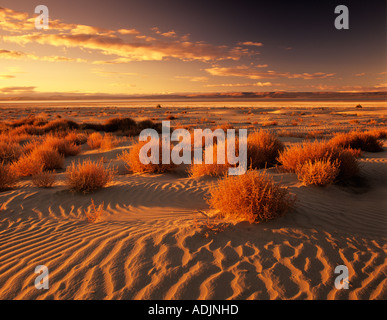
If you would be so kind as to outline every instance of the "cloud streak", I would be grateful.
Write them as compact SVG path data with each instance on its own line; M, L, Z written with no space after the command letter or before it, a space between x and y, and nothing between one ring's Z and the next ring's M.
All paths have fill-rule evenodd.
M321 72L309 73L291 73L287 72L267 71L261 71L251 67L243 66L236 67L214 67L205 69L208 73L214 76L233 77L241 77L250 79L254 80L263 79L275 79L279 78L298 79L305 79L309 80L314 79L322 79L334 76L334 73L325 73Z

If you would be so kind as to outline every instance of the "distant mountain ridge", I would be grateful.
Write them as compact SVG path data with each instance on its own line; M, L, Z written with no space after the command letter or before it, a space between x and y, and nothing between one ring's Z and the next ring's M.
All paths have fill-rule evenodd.
M169 99L173 100L177 99L182 100L182 99L193 100L197 99L204 100L220 99L241 100L274 100L278 99L285 100L304 100L308 101L313 100L346 100L350 101L355 100L387 100L387 91L373 92L281 92L236 92L214 93L195 93L140 95L122 95L100 94L74 94L48 93L42 94L38 93L34 93L28 96L20 96L16 95L0 97L0 101L16 101L39 100L104 100L108 99L115 100L138 99L145 99L164 100Z

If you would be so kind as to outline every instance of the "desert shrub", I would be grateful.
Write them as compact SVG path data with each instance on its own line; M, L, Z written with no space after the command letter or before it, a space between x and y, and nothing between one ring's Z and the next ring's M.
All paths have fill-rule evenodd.
M89 130L100 131L104 131L105 127L103 124L97 123L83 123L79 125L79 129L82 130Z
M59 131L69 131L80 128L79 127L79 125L75 122L70 120L64 119L55 119L57 120L52 120L42 127L42 130L46 133L54 131L58 132Z
M79 146L72 142L63 138L61 138L55 137L51 135L47 135L43 143L43 145L47 147L48 148L57 150L60 154L66 157L69 156L74 156L80 153L80 146Z
M22 149L20 145L17 143L12 142L0 141L0 162L9 163L13 162L17 160L18 160L22 153Z
M82 133L77 133L79 132L72 131L67 134L65 138L68 142L78 145L82 145L86 143L88 138L86 134Z
M278 121L265 121L261 123L261 126L265 127L268 126L274 126L278 125Z
M18 136L19 135L42 135L44 134L44 130L40 127L36 127L32 125L22 125L11 130L10 133L12 135Z
M218 145L215 143L212 148L208 148L208 152L213 152L213 164L206 164L205 159L206 149L203 150L203 159L202 157L203 163L200 164L193 162L188 169L188 173L190 177L197 177L206 175L209 176L222 176L227 174L228 170L232 165L229 162L227 158L227 143L225 144L225 148L226 156L223 164L218 164L217 157L217 153ZM238 141L236 138L236 144L238 147ZM193 147L193 140L191 145ZM236 151L236 152L238 156L238 151ZM204 144L204 141L201 142Z
M13 163L13 166L19 176L29 176L37 174L43 170L51 170L62 169L64 164L64 157L55 149L43 145L34 149L29 153L22 156L17 162Z
M109 132L124 131L132 129L136 127L136 121L130 118L111 118L113 119L109 119L105 122L104 129L107 132Z
M41 188L50 188L54 185L56 178L55 173L52 171L43 171L43 170L39 172L32 176L32 180L31 178L33 185L34 185Z
M303 182L306 185L313 185L324 186L329 185L334 183L339 173L339 166L338 161L333 162L328 159L326 160L318 160L314 162L309 160L299 167L296 171L299 180Z
M341 133L337 134L330 140L330 144L335 146L339 146L344 148L361 149L362 151L373 152L379 152L383 151L383 144L376 136L366 132L353 131L346 133Z
M113 149L119 145L120 144L120 140L116 137L109 133L104 135L101 142L101 146L100 146L102 150L109 150Z
M352 152L342 148L334 146L325 142L315 141L313 142L304 142L300 144L297 144L287 148L279 154L278 160L282 165L285 170L292 172L297 172L297 169L304 164L309 161L313 163L317 161L328 160L334 162L337 160L339 168L338 179L340 180L349 178L355 175L358 171L358 162L352 153Z
M147 129L153 129L157 131L159 133L161 133L162 130L161 123L156 123L151 120L147 119L148 120L145 120L138 122L137 127L138 135L142 130Z
M32 161L36 161L42 164L43 164L43 170L51 170L62 169L64 164L64 157L55 149L45 146L41 146L33 150L29 156Z
M247 150L248 166L254 168L262 168L273 165L277 163L277 158L279 154L284 148L284 146L282 142L278 140L276 136L268 131L261 130L253 133L248 136L247 143Z
M102 144L103 137L100 133L96 132L90 134L87 141L88 146L92 149L97 149L101 148L101 144Z
M162 173L167 172L173 170L176 166L172 162L172 160L170 164L162 164L162 146L160 141L159 146L159 164L153 164L151 163L147 164L143 164L140 160L140 151L142 147L147 143L145 142L138 142L132 146L131 151L124 151L119 157L125 164L128 169L135 173ZM147 154L150 156L150 153Z
M97 208L94 203L94 201L95 200L91 199L91 205L89 209L90 210L84 210L84 212L86 216L88 221L92 223L96 222L102 215L104 212L104 203L103 203Z
M227 174L228 170L228 166L223 164L196 164L194 163L189 167L188 172L189 176L192 177L209 176L222 176Z
M74 161L67 169L66 172L66 182L69 189L78 192L88 193L89 192L95 191L104 187L113 180L115 174L115 170L111 168L105 168L103 164L103 159L97 162L94 162L89 159L87 159L82 162L78 162L76 165Z
M0 162L0 191L3 191L14 187L16 184L18 180L18 176L16 172L11 165Z
M383 139L387 137L387 130L385 129L374 129L376 130L367 131L366 133L371 135L375 137L377 138L375 139Z
M41 141L37 139L34 139L29 141L24 144L23 143L22 149L22 153L23 155L27 154L31 152L41 144Z
M246 174L238 176L228 176L218 182L219 183L210 190L210 194L207 201L211 208L219 211L223 216L237 220L248 221L251 223L257 223L270 220L279 217L286 213L289 209L293 207L294 199L289 193L288 189L283 187L279 184L275 183L273 179L263 172L259 172L254 170L249 170Z
M23 177L31 176L37 174L43 170L43 163L39 162L37 158L31 158L30 153L24 155L20 157L18 161L13 163L12 166L14 168L15 172L17 172L18 176Z

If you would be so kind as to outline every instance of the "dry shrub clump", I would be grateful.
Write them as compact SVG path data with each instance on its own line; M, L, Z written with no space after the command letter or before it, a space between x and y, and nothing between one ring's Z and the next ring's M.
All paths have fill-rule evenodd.
M218 184L210 190L210 195L207 201L211 208L218 210L224 217L234 219L238 221L248 221L251 223L257 223L270 220L281 216L294 206L294 198L290 194L287 188L282 187L281 185L274 182L274 180L265 173L252 170L248 170L246 174L238 176L228 176L221 180Z
M314 162L309 160L299 167L296 172L299 180L303 182L306 185L311 185L324 186L329 185L334 183L339 173L339 165L337 160L333 162L330 160L318 160Z
M28 154L24 155L16 162L12 165L15 169L19 176L29 176L37 174L43 170L45 171L50 170L62 169L64 164L64 158L56 149L52 149L43 145L36 148Z
M18 176L16 172L11 165L0 162L0 191L3 191L14 187L16 184L18 180Z
M217 144L214 144L213 149L213 164L208 164L204 163L205 159L205 151L203 151L203 163L200 164L195 162L191 164L188 170L188 173L190 177L198 177L207 175L208 176L213 176L215 177L222 176L226 175L230 166L227 161L226 159L225 164L218 164L217 161Z
M87 135L83 133L79 133L75 131L72 131L67 134L65 138L69 143L72 143L78 145L82 145L86 143L88 139Z
M94 201L95 200L91 199L91 204L89 210L84 210L85 216L86 214L87 219L90 223L94 223L95 222L101 217L104 212L104 202L97 208L94 203Z
M109 150L113 149L119 145L121 140L109 133L104 135L102 140L101 142L101 146L100 146L102 150Z
M377 138L378 139L383 139L387 137L387 129L374 129L376 130L371 130L366 132L366 133L371 135Z
M277 158L280 152L284 150L284 146L282 142L278 140L276 136L268 131L261 130L253 133L248 136L247 143L247 150L248 166L254 168L262 168L273 165L277 163Z
M279 154L278 161L283 165L283 169L292 172L297 172L298 169L306 163L310 161L312 163L319 161L325 161L329 160L333 163L337 162L339 167L338 180L348 179L355 175L358 171L358 163L356 158L351 151L338 147L337 147L325 142L315 141L313 142L304 142L300 144L297 144L286 149Z
M91 149L97 149L110 150L116 147L120 144L120 140L114 136L110 133L103 135L97 132L95 132L90 135L87 141L87 143Z
M69 189L78 192L88 193L102 188L106 186L110 182L113 180L115 174L115 170L111 168L105 168L103 164L103 159L97 162L94 162L89 159L85 159L82 163L80 162L76 165L74 161L66 170L67 185Z
M150 163L144 165L140 159L140 151L142 147L147 143L145 142L139 142L133 145L130 151L124 151L119 157L119 159L125 162L127 169L135 173L164 173L175 169L176 165L171 162L170 164L162 164L162 144L160 140L159 147L159 164L154 164ZM149 150L148 155L149 156L151 155Z
M366 132L352 131L352 132L336 134L329 142L334 146L339 146L344 148L361 149L362 151L373 152L379 152L383 151L383 143L374 135Z
M101 144L102 144L103 137L100 133L96 132L93 132L95 133L90 134L88 138L87 143L91 150L92 149L97 149L101 148Z
M43 171L43 170L32 176L32 183L36 186L42 188L50 188L54 185L56 178L55 173L52 171Z
M4 141L0 141L0 162L10 163L15 161L18 160L22 153L22 147L17 143Z
M73 142L68 141L70 140L58 138L51 135L47 135L43 144L43 145L49 148L57 150L60 154L66 157L69 156L75 156L80 153L80 146L77 145Z

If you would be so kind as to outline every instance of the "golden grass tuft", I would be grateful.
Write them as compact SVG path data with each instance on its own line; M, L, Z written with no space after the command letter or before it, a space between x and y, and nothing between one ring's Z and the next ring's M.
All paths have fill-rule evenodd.
M18 176L16 172L11 165L0 162L0 191L2 191L13 188L16 184L18 180Z
M95 133L90 134L88 138L87 143L91 150L92 149L97 149L101 148L101 144L102 144L103 137L100 133L96 132L93 132Z
M334 146L326 142L315 141L313 142L304 142L300 144L297 144L287 148L279 154L278 160L282 165L285 170L292 172L297 172L298 168L308 162L326 161L329 160L333 162L337 161L339 168L338 179L341 180L350 178L358 173L358 162L352 151L349 151L340 147Z
M259 130L249 135L247 141L247 150L248 166L253 168L253 169L266 167L271 166L277 163L277 158L279 154L284 148L284 146L281 141L279 141L275 135L267 131L263 130Z
M103 159L97 162L94 162L89 159L87 159L82 162L78 162L76 165L74 161L67 169L66 172L67 185L69 189L73 191L87 193L95 191L104 187L113 180L115 174L115 170L110 168L105 168L103 164Z
M64 157L56 150L44 145L42 145L34 149L29 153L22 156L18 161L13 163L13 167L16 171L18 175L23 177L28 176L35 175L42 171L62 169L64 164Z
M95 200L91 199L91 203L90 207L87 211L85 210L84 209L85 216L86 214L87 220L91 223L93 223L97 221L101 217L104 212L104 202L97 208L94 203L94 201Z
M45 188L52 188L55 183L56 179L55 172L53 171L43 171L43 170L39 172L32 176L32 182L36 187Z
M71 143L78 145L82 145L86 143L88 139L87 135L83 133L81 133L74 131L70 131L65 137L66 140Z
M13 162L19 159L22 154L22 147L17 143L16 143L9 141L0 141L0 162L9 163Z
M339 167L338 160L333 162L329 160L318 160L314 162L309 160L298 168L296 171L299 180L303 182L303 184L308 185L326 186L334 183L339 173Z
M238 221L247 221L251 223L256 223L271 220L283 215L293 207L295 201L294 197L290 195L288 189L283 187L279 184L275 183L273 179L266 173L253 170L249 170L246 174L238 176L228 176L223 179L215 186L211 188L209 197L207 201L211 208L219 211L224 217Z
M109 133L107 134L105 134L102 139L100 148L103 150L110 150L115 148L120 145L121 140Z
M66 157L69 156L75 156L79 154L80 152L80 146L76 145L75 143L65 139L52 136L53 135L47 135L44 140L43 145L51 149L55 149L62 155Z
M367 152L379 152L383 151L383 142L379 141L376 135L365 132L356 131L352 131L347 133L342 133L336 134L330 141L330 145L337 146L345 148L360 149Z
M132 146L131 151L124 151L119 157L125 164L128 170L130 170L134 173L163 173L171 171L175 169L176 165L171 162L170 164L161 164L163 163L155 164L150 163L148 164L144 164L141 162L139 157L141 148L147 143L145 142L138 142ZM159 148L159 155L160 163L162 160L162 145L160 141Z
M203 149L203 163L199 164L194 162L189 166L188 171L189 176L194 178L207 175L208 176L215 176L213 177L223 176L227 174L228 170L231 166L227 160L227 155L225 160L225 164L217 164L217 152L218 146L215 142L212 149L209 147L208 152L212 151L213 155L213 164L208 164L204 163L205 159L206 149ZM227 154L227 143L226 141L225 146L226 156ZM238 147L238 141L236 138L236 144ZM202 144L205 143L203 138Z

